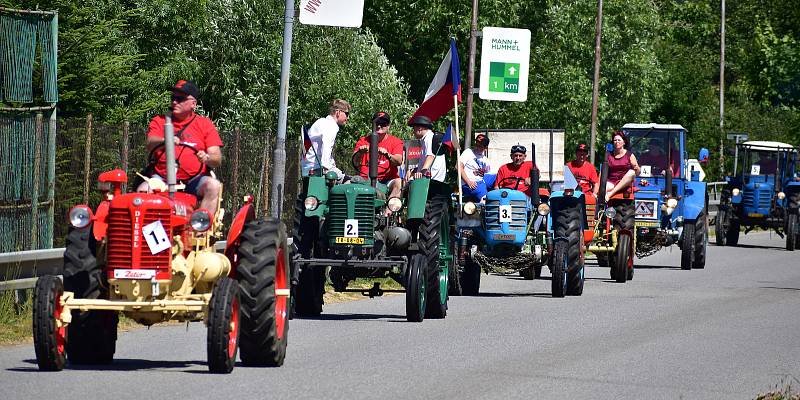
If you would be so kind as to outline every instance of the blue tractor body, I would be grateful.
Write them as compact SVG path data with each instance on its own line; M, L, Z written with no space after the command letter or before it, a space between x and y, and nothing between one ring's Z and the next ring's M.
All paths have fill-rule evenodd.
M636 157L641 169L640 175L635 178L635 207L636 255L640 258L645 257L664 247L676 244L682 249L681 265L683 269L704 268L707 239L707 209L708 199L705 182L700 182L698 172L688 172L685 145L686 129L678 124L625 124L622 129L629 138L630 149Z

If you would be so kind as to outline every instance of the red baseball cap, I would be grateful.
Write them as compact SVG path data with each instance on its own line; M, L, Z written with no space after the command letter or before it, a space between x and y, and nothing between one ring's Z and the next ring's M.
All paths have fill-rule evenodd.
M200 92L198 88L194 82L185 80L180 80L172 87L168 89L173 92L177 92L193 96L197 100L199 100Z
M576 152L579 151L584 151L588 152L589 150L589 148L587 144L583 143L579 143L576 147Z

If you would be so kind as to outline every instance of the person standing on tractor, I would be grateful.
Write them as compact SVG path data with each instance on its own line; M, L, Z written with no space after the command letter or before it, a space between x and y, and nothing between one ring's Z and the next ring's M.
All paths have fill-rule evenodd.
M403 141L389 133L391 122L389 114L385 112L377 112L373 115L373 119L378 137L378 182L386 184L389 190L389 198L400 197L401 193L401 180L398 172L398 168L403 162ZM353 152L362 154L359 172L360 176L367 178L369 173L369 167L367 154L370 146L370 133L358 139Z
M421 178L429 173L431 179L444 183L446 176L446 163L444 155L438 155L438 148L442 143L434 143L434 132L432 131L433 125L432 121L427 116L416 116L409 121L409 126L413 128L414 135L421 143L422 151L418 164L412 175L415 180Z
M302 162L303 175L306 176L312 171L322 168L324 172L332 171L336 173L338 179L341 180L345 177L343 172L337 168L332 152L340 127L344 126L348 120L351 110L351 106L346 100L340 99L334 99L329 106L329 115L314 122L308 130L306 140L310 141L310 145Z
M640 168L637 160L633 153L627 150L628 142L627 136L621 131L617 131L612 135L613 151L607 154L606 161L608 165L608 179L606 185L606 196L605 200L607 201L614 195L629 187L633 182L634 177L639 175Z
M513 162L502 165L498 171L495 183L495 189L504 188L509 188L524 192L530 198L533 194L531 186L531 173L532 169L539 169L530 161L526 161L526 154L527 150L525 146L517 144L512 146L510 155Z
M567 164L568 167L576 179L582 190L586 194L591 194L596 198L599 192L599 180L597 171L591 163L587 162L589 147L585 143L581 143L576 146L575 155L575 159Z
M180 80L170 89L172 93L170 106L172 122L175 133L175 155L178 166L176 178L185 184L185 192L197 196L200 202L200 207L206 209L214 216L221 190L221 182L209 175L209 168L220 167L222 160L221 148L223 144L214 123L208 118L195 113L200 93L196 85L192 81ZM150 121L145 149L152 151L164 143L165 115L157 115ZM153 172L150 177L164 181L166 176L166 162L164 152L156 160ZM146 182L139 185L137 191L146 192L151 189ZM196 150L191 152L187 147ZM194 176L189 174L197 172Z
M490 171L490 165L486 154L489 143L489 138L484 133L480 133L475 136L475 141L472 147L463 151L460 157L461 167L461 178L463 182L462 186L464 197L472 197L477 201L482 201L488 192L487 184L484 180L484 175Z

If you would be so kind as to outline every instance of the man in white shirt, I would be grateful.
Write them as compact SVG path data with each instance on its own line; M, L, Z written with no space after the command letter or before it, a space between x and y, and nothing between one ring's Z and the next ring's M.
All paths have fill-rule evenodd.
M490 166L489 161L485 154L489 144L489 140L485 133L478 133L475 138L475 142L472 147L463 151L460 157L461 167L461 177L464 182L462 186L465 197L473 197L478 201L483 200L487 193L487 186L484 180L484 175L490 171Z
M438 155L440 152L433 148L433 142L434 132L432 131L433 123L427 116L417 116L412 118L409 124L413 129L415 137L420 141L422 149L420 159L413 175L414 180L420 178L430 173L430 178L437 181L444 182L446 175L446 164L444 155Z
M302 165L303 175L308 176L310 172L322 168L323 172L334 171L337 175L338 180L345 178L343 172L337 168L332 154L337 134L341 126L344 126L349 118L351 106L346 100L340 99L336 99L331 102L329 109L329 115L314 122L307 133L311 145L306 152Z

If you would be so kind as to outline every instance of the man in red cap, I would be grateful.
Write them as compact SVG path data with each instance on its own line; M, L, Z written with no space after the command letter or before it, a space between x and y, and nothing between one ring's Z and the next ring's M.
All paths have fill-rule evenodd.
M209 168L220 167L222 160L221 148L223 145L218 132L212 121L206 117L195 113L200 93L196 85L192 81L180 80L170 89L172 93L170 107L175 135L177 172L177 180L185 184L185 192L196 195L200 201L200 207L206 209L213 215L216 211L218 198L221 190L221 183L209 175ZM164 143L165 115L157 115L151 120L147 135L146 147L149 152ZM166 176L166 157L163 151L158 158L153 177L164 180ZM138 191L150 191L146 182L139 186Z
M398 171L398 167L403 163L403 141L389 133L391 122L389 114L385 112L376 112L373 116L373 121L377 130L378 138L378 181L388 186L389 190L389 198L401 196L401 182ZM366 178L369 172L368 155L371 134L367 134L359 139L354 148L354 153L361 153L360 161L359 175Z
M571 161L567 165L570 170L575 177L581 187L582 191L587 194L592 194L597 197L599 190L599 181L597 171L587 160L589 148L587 144L581 143L576 146L575 155L575 160Z

